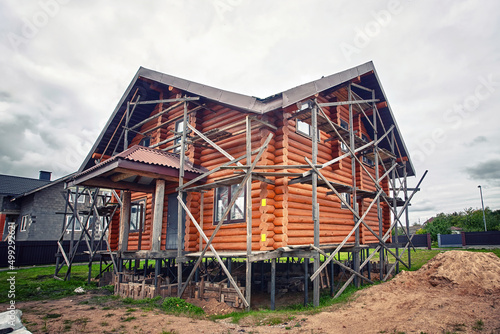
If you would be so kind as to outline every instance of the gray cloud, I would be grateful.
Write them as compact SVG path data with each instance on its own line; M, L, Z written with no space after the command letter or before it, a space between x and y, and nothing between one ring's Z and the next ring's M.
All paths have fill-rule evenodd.
M464 0L442 3L433 3L401 0L400 11L387 14L389 1L316 1L309 3L291 0L285 6L276 2L220 0L202 2L189 0L157 2L154 9L141 2L125 0L118 5L108 2L61 2L58 10L17 49L13 49L8 37L10 32L22 36L24 25L43 9L39 2L0 1L0 65L2 76L0 83L0 173L36 177L38 169L52 170L57 177L77 170L140 65L205 84L249 95L264 97L330 74L373 60L410 153L419 151L424 158L413 161L419 176L428 168L430 173L413 201L410 211L412 221L433 216L437 211L450 212L477 205L469 195L477 185L477 177L487 176L492 180L499 180L494 168L490 165L493 143L500 142L496 106L500 104L500 86L494 83L482 93L487 95L473 112L461 115L452 109L476 92L480 77L493 76L495 82L500 82L500 73L495 72L500 54L498 35L500 28L500 3L492 1L479 4ZM339 46L345 43L357 48L351 57L346 57ZM490 159L463 172L464 154L470 162ZM438 143L433 138L434 130L443 130L444 138ZM492 199L500 204L500 192L495 192Z
M500 181L500 159L492 159L487 161L479 163L475 166L466 168L465 170L469 177L475 180L499 181Z
M472 147L478 144L480 144L488 142L488 139L484 136L476 136L472 141L465 143L465 146L470 147Z

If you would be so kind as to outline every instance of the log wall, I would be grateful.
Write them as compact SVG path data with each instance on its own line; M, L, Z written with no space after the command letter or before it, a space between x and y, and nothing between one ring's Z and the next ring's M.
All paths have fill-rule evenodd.
M312 244L314 231L312 217L312 186L305 184L288 185L291 177L275 177L273 185L258 181L252 182L252 250L270 250L289 245ZM311 159L311 139L296 132L296 121L289 116L297 109L292 106L286 109L258 116L278 128L258 164L263 165L305 165L304 157ZM340 243L351 230L354 225L353 216L349 210L341 207L341 202L336 195L327 195L328 189L318 186L318 202L320 206L320 244ZM208 103L208 109L201 109L189 115L189 123L203 133L243 121L247 114L215 103ZM188 193L187 204L195 219L200 223L209 239L215 228L214 219L214 189L204 193L203 212L201 212L201 193ZM222 226L213 242L214 247L219 250L246 250L246 223L235 223ZM186 155L193 162L211 170L229 160L214 148L200 145L188 145ZM235 158L244 154L246 149L245 125L241 124L229 130L236 135L217 141L218 145ZM351 162L349 157L324 169L321 172L330 180L352 186ZM146 198L145 226L142 236L140 249L146 250L151 248L151 240L153 195L134 193L132 200ZM341 149L338 141L325 142L327 134L320 132L320 141L318 145L318 163L324 163L344 153ZM184 241L186 251L199 251L200 236L193 223L187 217ZM182 115L184 106L181 104L172 111L141 126L141 133ZM152 144L174 137L175 121L152 132ZM161 247L165 250L166 231L168 208L168 194L175 192L176 183L167 182L165 196ZM325 113L335 122L339 124L341 119L349 122L348 106L324 108ZM358 188L374 192L375 187L366 172L357 165L356 172L356 181ZM262 126L251 131L253 151L262 145L271 130ZM117 249L119 218L116 214L110 229L111 233L110 240L112 248ZM377 234L379 229L376 206L369 211L366 221ZM389 207L383 202L382 209L384 232L390 227L390 216ZM359 137L367 133L359 114L354 120L354 129ZM377 242L376 238L364 227L361 227L361 243ZM220 178L233 175L233 170L221 170L209 176L208 183ZM129 234L129 250L139 249L139 232ZM367 208L371 199L359 200L360 216ZM161 92L160 98L174 98L180 96L166 90ZM142 136L137 134L130 146L140 143ZM158 113L166 106L157 105L151 115ZM328 102L334 99L317 96L319 102ZM304 172L308 169L292 168L288 172ZM369 173L375 178L374 167L367 166ZM382 185L388 194L388 182L383 180ZM159 147L164 148L175 144L171 142ZM189 104L189 109L195 108L195 104ZM354 235L348 241L354 243ZM247 164L244 158L241 163ZM380 175L384 174L381 167ZM344 88L342 94L347 94Z

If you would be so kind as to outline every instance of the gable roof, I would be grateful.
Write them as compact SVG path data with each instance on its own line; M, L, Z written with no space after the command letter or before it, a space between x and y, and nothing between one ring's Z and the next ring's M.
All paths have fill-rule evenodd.
M407 171L409 176L416 175L408 152L381 84L372 62L366 63L313 81L290 89L263 99L232 92L216 88L141 67L139 69L124 93L101 133L80 168L79 173L95 165L92 160L93 153L103 153L110 154L119 144L123 134L121 122L126 111L127 104L137 92L141 101L154 100L159 99L159 93L149 88L146 81L153 82L166 87L171 86L183 91L188 95L198 96L205 100L216 102L241 111L259 114L264 114L274 110L287 107L331 88L338 87L354 79L362 77L362 85L367 88L375 90L375 98L382 102L387 102L386 106L379 110L382 121L387 128L394 124L396 132L395 139L402 155L408 157ZM155 106L154 104L138 104L129 122L130 127L149 117ZM361 90L356 93L362 98L371 99L371 93ZM129 143L132 138L128 138Z
M0 174L0 195L16 196L29 191L38 187L51 183L51 181L23 177L7 175Z

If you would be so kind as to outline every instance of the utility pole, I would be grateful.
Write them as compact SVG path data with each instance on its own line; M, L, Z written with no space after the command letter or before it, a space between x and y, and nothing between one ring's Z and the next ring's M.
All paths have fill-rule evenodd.
M485 216L484 204L483 200L482 189L481 185L478 185L478 187L480 190L480 194L482 206L483 217L484 227L485 231L487 231L486 221Z

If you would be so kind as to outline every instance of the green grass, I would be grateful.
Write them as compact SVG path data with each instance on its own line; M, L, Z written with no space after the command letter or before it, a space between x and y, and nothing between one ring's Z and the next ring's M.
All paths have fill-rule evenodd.
M9 271L4 271L0 272L0 303L6 303L10 301L8 297L9 285L8 278L15 275L15 302L32 300L55 299L77 294L73 291L80 286L87 290L94 289L98 289L96 283L87 284L88 266L76 266L72 267L71 280L67 281L63 281L53 278L55 266L48 267L36 267L19 269L15 270L16 274L12 275ZM59 276L63 278L66 271L66 266L62 271ZM94 267L98 271L98 264Z
M185 314L193 316L199 316L205 313L203 309L186 302L185 300L175 297L171 297L169 298L165 298L161 306L162 310L168 313L175 314Z

